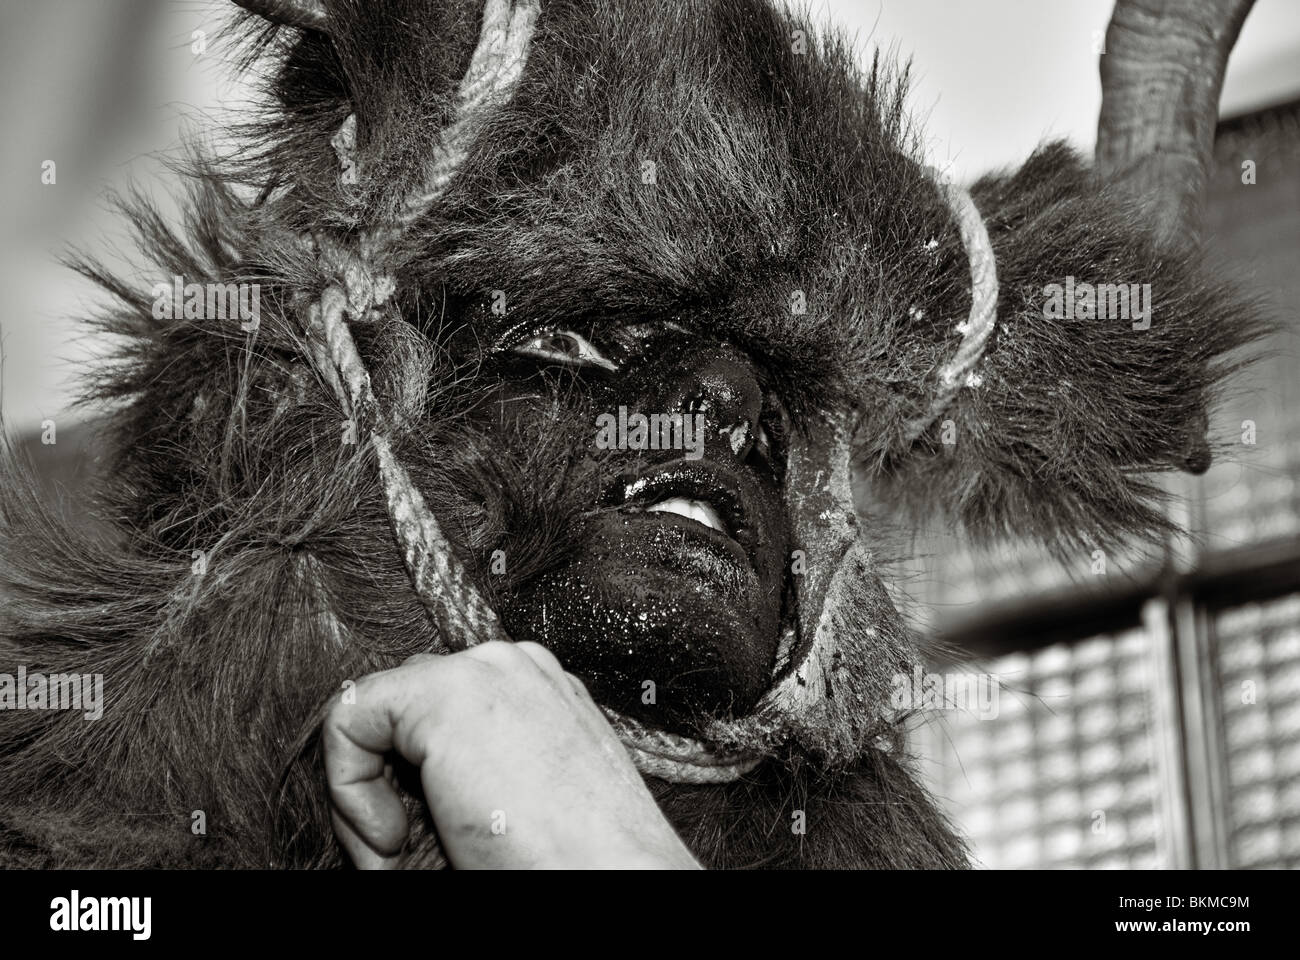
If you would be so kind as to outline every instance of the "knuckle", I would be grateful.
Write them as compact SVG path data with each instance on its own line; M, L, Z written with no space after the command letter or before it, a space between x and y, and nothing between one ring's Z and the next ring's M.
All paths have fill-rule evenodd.
M527 659L527 655L520 650L516 644L505 641L489 641L470 648L460 655L468 662L474 662L505 670L517 669Z
M571 673L566 672L565 675L569 681L574 692L583 700L594 704L594 701L584 681L579 677Z
M538 643L531 641L522 641L516 645L518 650L540 666L558 673L563 672L563 668L559 660L550 649Z
M328 752L335 748L346 739L348 731L355 717L356 707L339 698L333 698L326 711L320 729L324 748Z

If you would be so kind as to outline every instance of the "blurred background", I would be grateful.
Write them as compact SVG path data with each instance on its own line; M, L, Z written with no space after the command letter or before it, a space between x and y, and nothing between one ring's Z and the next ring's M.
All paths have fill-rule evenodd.
M1300 867L1300 323L1300 2L1258 0L1228 65L1207 228L1208 245L1237 278L1268 297L1282 326L1267 361L1254 368L1217 414L1211 431L1232 449L1203 477L1169 476L1170 507L1193 535L1142 555L1056 559L1025 543L977 552L943 529L920 532L900 573L918 628L946 642L969 670L997 675L1002 686L997 717L938 710L918 717L912 733L926 777L985 867ZM78 376L103 348L78 327L98 294L58 261L74 245L130 272L131 250L106 197L134 184L175 215L169 196L179 184L164 162L190 137L210 139L249 96L229 65L230 47L220 30L228 5L205 0L0 0L0 278L11 305L0 317L2 411L9 430L21 436L50 485L74 502L76 486L92 467L93 410L72 409ZM1066 137L1090 153L1100 101L1096 53L1109 18L1110 0L829 0L811 5L817 17L849 28L867 57L876 46L913 61L912 108L924 125L930 162L962 181L1023 160L1043 138ZM1242 161L1256 163L1256 183L1242 184Z
M1213 418L1210 432L1228 447L1205 475L1167 474L1168 510L1191 534L1156 551L1106 556L1091 551L1060 561L1025 543L978 551L941 530L921 534L906 566L923 629L977 660L966 668L996 675L1002 684L999 716L982 721L968 711L924 717L913 732L930 782L988 867L1300 868L1300 311L1300 99L1270 107L1252 110L1220 122L1207 228L1208 244L1233 275L1267 296L1282 328L1267 347L1271 355L1243 376ZM1245 159L1264 171L1253 186L1241 183Z

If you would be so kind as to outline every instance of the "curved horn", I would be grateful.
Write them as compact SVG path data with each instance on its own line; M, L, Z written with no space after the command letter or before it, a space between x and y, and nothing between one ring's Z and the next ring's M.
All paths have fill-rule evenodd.
M233 0L237 5L273 23L328 33L328 14L321 0Z
M1117 0L1099 62L1103 94L1096 151L1097 168L1105 175L1116 176L1149 201L1159 241L1175 246L1198 244L1203 198L1212 159L1219 98L1228 57L1254 0Z

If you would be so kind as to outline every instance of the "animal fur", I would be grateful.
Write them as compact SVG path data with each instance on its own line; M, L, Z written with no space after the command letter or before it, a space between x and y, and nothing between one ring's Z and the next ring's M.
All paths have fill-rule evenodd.
M489 598L518 588L568 555L591 493L565 460L579 441L563 422L504 451L488 447L463 415L487 387L476 360L504 323L484 308L494 290L506 291L512 318L695 317L774 372L795 413L850 406L859 413L858 460L900 510L944 510L979 535L1012 533L1056 544L1157 533L1163 526L1145 470L1184 463L1198 446L1213 388L1259 325L1195 259L1157 250L1136 210L1061 144L1046 145L1017 171L983 178L972 190L996 250L1002 297L981 376L914 445L902 428L924 410L971 301L966 256L944 200L922 164L903 111L904 82L879 60L864 75L849 44L759 0L546 3L516 96L487 120L450 192L405 234L382 265L397 279L396 315L353 330L381 399L401 426L400 455ZM251 26L250 58L266 71L267 113L243 129L248 150L226 162L195 160L187 223L175 232L143 201L128 205L143 251L161 278L261 283L261 324L253 336L229 320L153 318L149 291L83 264L119 304L95 323L122 346L88 383L86 400L105 406L103 471L94 495L108 535L63 520L11 449L0 482L0 670L102 672L109 701L98 723L55 711L0 712L0 863L37 866L338 866L314 735L324 706L344 682L438 645L392 541L370 448L340 443L341 409L309 365L300 319L303 292L321 288L320 265L298 240L305 230L349 231L393 216L419 178L478 34L476 2L329 0L334 37ZM705 863L720 866L962 866L964 850L910 773L893 730L838 766L796 746L740 782L715 788L651 784L661 804ZM1156 312L1145 334L1116 321L1047 321L1041 288L1066 276L1153 284ZM355 111L363 182L343 185L330 138ZM507 581L485 577L486 558L500 546L514 558ZM433 857L427 825L411 842L412 866ZM808 809L808 835L790 834L791 809ZM956 449L940 442L942 419L956 422ZM206 814L207 836L190 832L195 810ZM793 291L805 292L807 313L790 312ZM655 162L656 184L642 183L642 161Z

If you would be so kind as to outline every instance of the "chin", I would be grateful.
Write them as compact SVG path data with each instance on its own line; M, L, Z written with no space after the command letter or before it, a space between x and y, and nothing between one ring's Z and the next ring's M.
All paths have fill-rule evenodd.
M761 577L748 556L726 535L690 518L657 511L626 516L615 512L601 519L578 559L540 577L502 611L504 624L516 640L534 640L552 649L568 671L582 679L597 702L650 725L679 733L699 734L714 720L741 717L751 710L771 681L781 633L784 585L779 568Z

